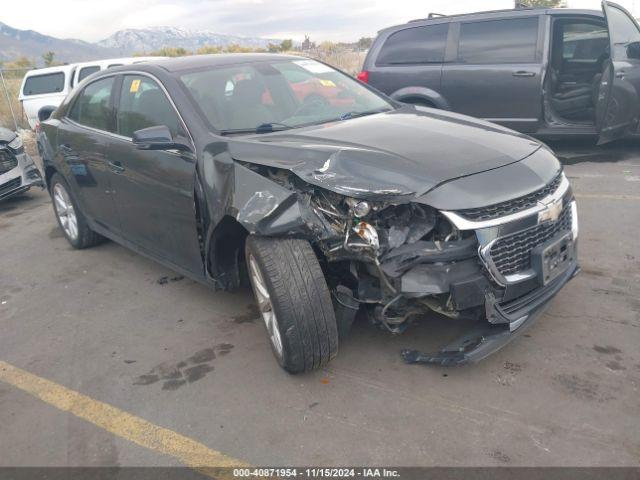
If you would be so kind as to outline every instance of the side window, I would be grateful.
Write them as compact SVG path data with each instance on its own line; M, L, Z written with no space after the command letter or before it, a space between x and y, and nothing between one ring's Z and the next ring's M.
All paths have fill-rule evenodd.
M631 43L640 41L640 33L636 25L627 14L618 8L610 5L607 9L607 18L614 50L613 57L616 60L625 60L629 58L627 52L627 46Z
M443 63L449 24L438 24L436 25L409 28L392 34L385 42L376 61L376 65L392 65L438 63Z
M156 82L148 77L135 75L126 75L123 82L117 114L118 134L128 137L132 137L135 131L153 126L164 125L168 127L174 137L181 131L179 118L172 105L164 92Z
M62 92L64 88L65 73L61 72L48 74L31 76L26 79L23 91L24 96L53 93Z
M73 105L68 117L80 124L90 127L106 131L111 131L112 110L109 104L114 77L108 77L93 82L86 86L77 97Z
M536 49L538 29L538 17L533 17L466 23L460 25L459 60L464 63L477 64L524 63L533 63L536 59Z
M78 83L79 83L86 78L92 74L97 72L101 70L99 66L90 66L88 67L84 67L80 69L78 76Z
M563 26L563 45L562 49L563 59L574 61L597 61L607 49L609 44L608 34L605 26L591 23L570 23Z

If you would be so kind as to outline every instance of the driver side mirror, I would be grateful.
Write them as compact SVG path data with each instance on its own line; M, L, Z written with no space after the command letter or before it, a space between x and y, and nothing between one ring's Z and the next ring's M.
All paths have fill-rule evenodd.
M640 41L635 41L637 42L632 42L627 45L627 57L631 59L640 59Z
M48 120L56 109L58 107L50 105L46 105L48 106L44 106L39 109L37 115L39 122L42 122Z
M189 149L186 145L174 141L171 132L167 126L161 125L146 128L133 132L132 140L137 149L142 150L170 150L174 149L182 151L188 151Z

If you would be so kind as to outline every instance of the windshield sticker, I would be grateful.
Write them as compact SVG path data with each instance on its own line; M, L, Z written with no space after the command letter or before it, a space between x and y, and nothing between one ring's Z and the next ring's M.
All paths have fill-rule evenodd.
M320 82L323 86L328 87L336 87L336 84L331 80L323 79L319 79Z
M140 86L141 81L140 79L136 79L132 81L130 88L130 93L137 93Z
M313 60L303 60L299 61L292 62L312 73L326 73L335 71L330 67L328 66Z

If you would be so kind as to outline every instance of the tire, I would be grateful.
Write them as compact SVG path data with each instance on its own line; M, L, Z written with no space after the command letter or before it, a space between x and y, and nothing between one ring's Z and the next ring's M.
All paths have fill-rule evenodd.
M336 356L338 349L338 334L331 296L317 258L308 241L297 239L283 239L260 237L251 235L247 238L245 250L249 275L258 306L263 318L275 357L282 368L292 374L311 371L320 368ZM265 289L268 295L265 300L263 293Z
M83 249L88 248L102 242L105 238L90 229L84 216L78 207L76 202L67 183L60 174L55 173L50 180L50 191L54 212L59 226L68 242L76 249Z

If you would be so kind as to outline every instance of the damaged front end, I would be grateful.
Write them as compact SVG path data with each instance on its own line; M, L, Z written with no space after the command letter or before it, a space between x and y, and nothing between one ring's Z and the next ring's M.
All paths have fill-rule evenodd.
M478 209L439 210L427 204L424 197L398 191L359 191L357 198L305 182L290 170L236 161L236 219L251 233L262 235L283 235L308 239L316 251L332 294L339 332L344 335L349 329L358 311L364 311L372 322L395 334L404 332L413 320L431 311L455 319L474 320L474 328L434 354L403 350L403 358L409 363L457 365L480 360L507 343L526 328L567 281L576 274L577 213L572 193L564 174L559 173L544 188L505 206L505 202Z
M24 192L28 190L33 186L43 187L43 181L40 173L37 167L31 158L25 151L21 137L8 129L0 128L0 200L2 200Z

